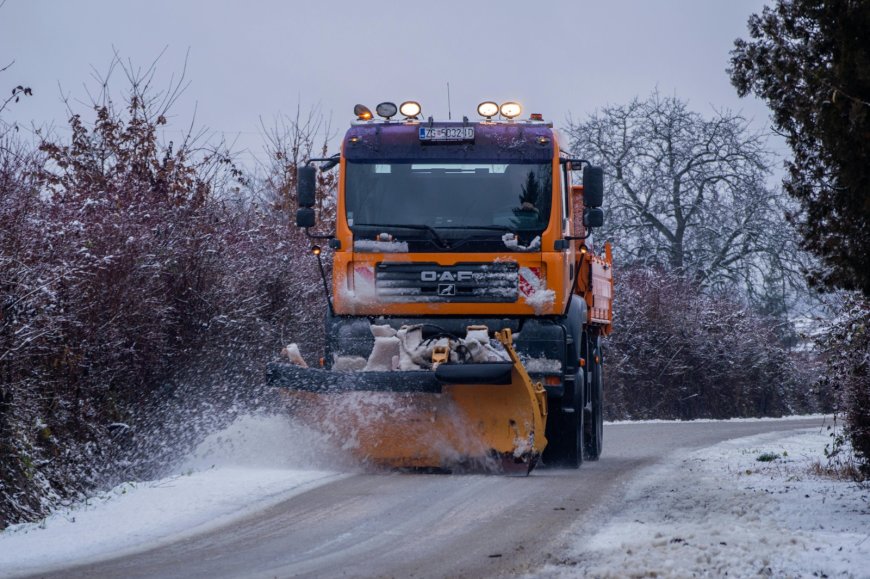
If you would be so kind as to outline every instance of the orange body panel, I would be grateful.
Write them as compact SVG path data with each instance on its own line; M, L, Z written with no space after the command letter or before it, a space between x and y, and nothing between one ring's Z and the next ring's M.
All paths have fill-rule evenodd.
M612 270L610 264L604 259L597 256L591 257L591 267L592 291L587 294L591 298L587 304L589 307L589 316L590 322L598 324L610 324L612 314L611 307L613 294L612 275Z
M333 282L334 308L337 315L390 315L413 316L454 315L478 316L483 315L555 315L564 311L571 281L566 272L565 257L561 252L497 253L370 253L336 252L334 259ZM464 263L514 262L519 266L521 274L527 270L533 273L544 284L537 291L551 291L552 299L537 297L541 302L530 301L520 293L519 299L513 303L499 303L391 302L376 298L373 283L374 269L378 263L432 263L448 266Z

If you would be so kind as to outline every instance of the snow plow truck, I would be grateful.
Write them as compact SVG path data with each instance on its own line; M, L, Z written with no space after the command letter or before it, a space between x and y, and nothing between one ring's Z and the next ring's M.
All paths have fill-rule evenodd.
M286 394L293 412L311 426L329 434L366 461L399 468L478 469L527 474L539 463L575 468L584 460L596 460L602 452L603 398L601 339L611 331L613 282L610 245L594 246L592 231L603 224L603 170L561 151L558 132L537 113L523 119L520 104L485 102L478 106L479 121L425 119L416 101L379 104L375 113L359 104L337 156L313 160L298 168L296 221L313 240L326 239L332 255L331 283L319 263L330 311L326 312L326 351L317 368L306 365L293 345L288 347L291 360L270 364L267 380ZM335 231L316 233L315 190L317 171L339 170ZM321 260L320 246L312 245L312 252Z

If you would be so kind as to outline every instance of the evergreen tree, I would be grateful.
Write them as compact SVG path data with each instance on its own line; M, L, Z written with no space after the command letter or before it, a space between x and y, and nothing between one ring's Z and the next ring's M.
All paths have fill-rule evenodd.
M773 7L765 7L761 14L751 16L748 24L750 40L738 39L732 52L730 76L741 97L753 93L766 101L771 109L775 127L786 139L795 157L789 162L785 188L800 204L803 211L791 217L799 224L805 248L822 258L822 266L811 274L811 280L820 286L859 290L870 297L870 39L870 0L778 0Z

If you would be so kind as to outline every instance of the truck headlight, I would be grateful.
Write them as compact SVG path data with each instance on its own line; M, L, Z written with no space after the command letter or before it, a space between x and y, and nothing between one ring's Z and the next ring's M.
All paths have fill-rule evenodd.
M499 109L497 103L490 101L486 101L479 104L477 108L478 114L483 117L490 119L498 113Z
M377 105L376 110L377 114L383 118L388 119L388 120L392 117L397 113L397 108L395 104L391 102L383 102Z
M416 118L421 112L421 107L419 103L415 101L406 101L401 104L399 110L406 118Z
M518 103L514 102L504 102L500 107L500 111L502 116L506 118L511 119L518 117L521 113L521 107Z

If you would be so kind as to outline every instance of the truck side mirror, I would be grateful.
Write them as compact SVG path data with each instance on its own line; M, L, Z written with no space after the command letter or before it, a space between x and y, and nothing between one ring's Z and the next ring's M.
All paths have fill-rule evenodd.
M587 165L584 168L583 175L584 206L594 208L600 207L603 203L604 186L603 171L601 167Z
M601 227L604 223L604 213L602 209L598 207L587 207L584 211L583 221L585 226L588 228Z
M309 165L298 167L297 174L297 197L299 208L310 208L314 207L316 200L316 167Z
M339 154L336 154L326 162L320 165L320 171L324 173L332 169L340 163L340 159Z
M298 227L310 228L315 226L316 222L315 210L312 208L304 208L300 207L297 211L296 216L296 223Z

